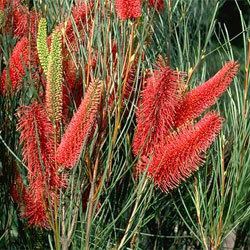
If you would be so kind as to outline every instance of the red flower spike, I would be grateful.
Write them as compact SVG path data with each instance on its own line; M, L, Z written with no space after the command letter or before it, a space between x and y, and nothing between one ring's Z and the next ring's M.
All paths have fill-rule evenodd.
M145 88L142 93L142 99L141 104L137 113L137 128L134 136L133 145L133 150L135 155L138 155L142 150L142 154L150 154L155 145L162 141L165 137L169 135L169 131L172 127L174 123L175 108L176 108L178 101L177 88L178 90L178 77L177 72L173 71L169 67L165 67L155 71L152 77L147 80L147 84Z
M197 170L202 161L202 155L210 146L220 131L222 126L222 118L214 112L210 112L203 117L194 127L187 127L182 129L178 134L170 136L156 147L154 154L151 160L145 157L144 156L138 166L139 172L147 170L147 175L153 179L154 183L164 191L168 191L176 187L184 180L190 176L193 172Z
M149 5L154 8L158 11L160 11L164 10L164 0L149 0Z
M93 84L90 84L86 93L77 111L74 115L69 124L62 138L62 140L58 148L56 155L56 161L63 166L67 168L71 168L76 164L79 157L81 153L83 145L84 145L92 130L95 125L96 118L99 106L101 100L102 90L102 83L97 83Z
M238 70L239 66L237 62L231 61L226 63L223 68L218 71L217 74L201 85L192 90L185 95L176 113L176 122L175 120L176 128L188 122L197 117L208 108L214 104L217 100L229 86L233 78L236 74Z
M19 118L18 129L20 132L20 141L23 145L23 158L27 165L28 169L28 180L31 182L37 178L37 176L45 176L49 187L60 187L64 185L63 180L58 176L57 171L54 160L55 150L54 140L53 135L53 127L45 111L41 105L37 103L33 103L32 105L28 106L21 107L18 112Z
M8 82L10 81L11 87L13 92L17 91L17 90L20 86L22 79L25 75L25 70L29 63L29 44L30 46L29 40L25 37L23 37L16 45L11 55L8 68L9 68L9 77L6 69L5 68L3 72L0 81L1 84L0 89L3 94L5 94L7 90L8 86Z
M117 14L118 17L122 20L130 19L135 18L139 18L141 15L141 0L116 0L115 3L115 7Z

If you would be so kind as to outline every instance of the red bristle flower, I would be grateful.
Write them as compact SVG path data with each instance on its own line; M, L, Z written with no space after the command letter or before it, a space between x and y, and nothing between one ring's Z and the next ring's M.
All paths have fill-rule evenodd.
M5 18L4 33L13 33L16 38L22 38L23 36L27 36L29 35L34 36L36 29L37 25L37 21L39 14L35 11L29 11L28 7L21 5L20 0L16 0L6 1L0 0L0 10L5 11Z
M36 32L37 34L37 29L38 25L39 15L37 12L33 11L29 11L29 10L27 7L19 5L13 12L13 18L14 34L15 36L20 38L24 36L28 36L27 37L30 35L35 38Z
M17 9L16 7L13 11L13 21L14 31L14 35L18 37L21 37L28 33L27 31L28 29L28 15L29 11L27 7L20 5L19 5Z
M185 123L190 121L197 117L208 108L214 104L217 100L229 86L233 78L236 74L239 66L237 62L231 61L226 63L223 68L219 70L217 74L201 85L192 90L185 95L176 113L176 119L175 123L176 127L178 127Z
M56 156L56 161L64 167L69 168L75 166L80 155L84 144L89 136L93 127L95 126L96 117L97 115L102 93L102 83L93 83L95 84L90 84L84 97L77 111L74 115L69 124L63 136L60 144L57 151Z
M152 148L166 137L169 133L174 123L175 108L176 108L178 101L177 88L178 90L178 77L177 72L173 71L169 67L165 67L155 71L152 77L147 80L147 84L145 88L142 93L142 98L139 109L137 113L137 126L133 142L133 151L135 155L139 155L140 151L144 154L150 154Z
M48 193L45 188L44 178L41 176L37 176L37 177L34 181L30 182L30 184L29 188L26 193L24 199L25 209L22 215L22 217L27 218L30 226L35 226L44 228L48 228L49 226L47 212L46 212L48 205Z
M115 7L117 14L118 17L122 20L130 19L135 18L139 18L141 15L141 0L116 0L115 3Z
M1 82L1 87L0 89L3 94L5 94L7 90L9 85L11 86L11 89L14 93L19 88L23 78L25 75L25 70L28 66L29 62L29 44L30 46L29 40L25 37L23 37L16 45L13 51L9 60L8 71L5 68L2 74L0 84Z
M139 172L146 170L149 177L152 178L155 184L164 191L168 191L176 187L184 180L190 176L193 172L197 170L202 161L202 155L210 146L220 131L222 126L222 119L218 114L211 112L204 116L195 126L183 128L178 134L167 137L165 141L162 141L159 145L155 146L155 151L151 160L150 157L142 157L141 161L138 166Z
M158 11L162 11L164 8L164 0L149 0L149 5L154 8Z

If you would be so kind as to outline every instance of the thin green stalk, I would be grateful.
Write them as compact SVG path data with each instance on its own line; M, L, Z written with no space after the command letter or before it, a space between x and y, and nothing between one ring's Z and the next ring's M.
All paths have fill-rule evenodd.
M249 73L250 63L250 39L248 39L248 51L246 64L245 69L245 76L244 87L244 91L243 108L243 116L245 120L247 117L247 100L249 88L249 77L250 71Z
M96 159L93 172L93 177L92 179L90 192L89 197L88 215L87 216L86 232L86 236L85 238L86 244L85 246L86 250L89 250L90 248L89 244L90 238L91 226L92 222L92 218L93 210L95 199L94 195L96 182L97 173L99 162L99 153L96 158Z
M118 247L117 250L119 250L123 248L128 236L130 230L134 221L136 215L138 211L137 212L138 208L139 204L140 204L141 198L148 183L148 179L146 177L146 175L145 175L142 177L147 179L142 180L144 181L143 182L141 189L138 189L138 191L136 201L131 215L126 228L123 238L122 238Z
M202 237L204 248L207 250L209 249L207 243L207 237L204 232L203 224L201 218L201 213L200 198L198 189L197 184L197 178L195 178L194 185L195 195L194 193L195 197L195 206L197 214L198 226L199 224L200 232Z

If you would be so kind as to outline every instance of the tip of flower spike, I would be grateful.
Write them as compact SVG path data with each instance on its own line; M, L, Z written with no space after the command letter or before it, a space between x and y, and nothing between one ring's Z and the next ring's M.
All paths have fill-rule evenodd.
M226 90L229 86L232 80L238 71L239 65L236 61L229 61L211 78L204 83L193 89L186 94L183 98L180 104L176 113L175 122L175 126L178 127L182 126L182 125L191 121L203 113L206 109L215 104L218 99Z
M239 65L240 66L238 62L239 61L235 61L231 60L231 61L226 62L223 67L224 69L225 67L225 70L229 71L229 76L233 76L231 75L235 76L237 73L239 69Z

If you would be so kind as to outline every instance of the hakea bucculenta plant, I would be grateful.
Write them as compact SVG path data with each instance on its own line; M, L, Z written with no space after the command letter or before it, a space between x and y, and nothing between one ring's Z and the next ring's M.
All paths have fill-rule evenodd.
M186 179L196 170L202 162L202 158L204 153L209 147L219 133L222 126L222 119L217 113L211 112L206 115L195 125L193 120L198 117L208 108L214 104L227 88L230 84L238 69L238 63L231 61L224 65L222 69L214 76L206 82L187 93L182 93L181 89L183 84L178 73L168 67L162 67L154 72L152 76L147 79L147 84L142 93L142 98L137 114L137 128L134 136L133 145L134 154L139 157L139 162L136 169L140 172L146 171L148 176L153 180L156 185L164 191L168 191L179 185L181 181Z
M74 62L69 54L72 53L67 50L64 43L65 41L60 34L62 34L61 29L63 29L62 25L57 26L51 36L47 36L47 23L45 18L42 18L39 23L38 30L36 46L39 58L40 63L42 67L46 80L44 84L48 90L52 87L57 88L57 93L61 93L54 96L50 95L50 91L46 91L47 105L48 111L50 114L51 118L57 122L61 119L61 110L63 114L63 122L67 121L68 107L70 103L70 99L69 95L73 95L78 107L79 100L82 96L82 80L77 71L75 62ZM51 105L57 105L59 111L55 114L51 113ZM77 96L74 95L76 87L77 89ZM51 76L50 72L54 72ZM69 34L66 31L65 35ZM54 76L54 79L50 78ZM53 55L53 53L57 53Z
M156 185L160 187L162 190L167 191L179 185L182 180L184 180L192 174L196 170L202 162L202 155L210 146L220 131L223 119L217 113L208 113L196 124L193 126L189 126L182 129L177 133L172 133L159 143L154 146L151 159L143 155L138 165L138 171L147 171L149 177L153 179Z
M59 175L59 169L68 168L75 166L87 139L93 134L93 130L96 126L96 121L100 103L101 103L103 86L102 82L97 81L90 84L82 102L69 124L65 132L59 145L55 139L55 133L52 121L50 120L46 111L42 105L35 102L29 106L19 107L18 114L19 119L18 126L20 133L20 141L23 147L23 159L27 166L28 173L27 177L29 185L22 190L22 200L20 203L23 208L22 217L27 218L30 225L42 227L50 227L50 214L53 211L59 190L67 185L66 175Z
M54 202L60 189L66 186L66 176L59 174L59 169L68 168L75 166L87 139L93 134L93 130L96 126L96 121L102 94L103 84L98 81L90 84L82 102L77 111L71 120L59 145L55 139L55 133L53 124L43 106L36 102L30 105L19 108L18 113L19 118L18 129L20 132L20 141L23 147L23 159L27 166L28 173L27 177L29 184L24 190L22 195L23 199L20 203L24 207L22 216L28 219L30 225L42 227L49 227L51 209L53 210L55 205Z
M20 1L2 1L2 8L1 12L4 16L4 26L1 28L3 32L8 33L13 33L14 37L17 38L17 42L11 54L7 65L5 69L4 69L0 78L0 93L5 96L8 89L12 95L13 94L16 93L22 85L23 79L25 77L27 69L32 69L32 76L35 76L34 69L38 69L37 58L37 54L34 48L35 41L39 14L34 11L30 11L27 7L21 5ZM12 29L12 32L8 31L8 29ZM7 5L11 4L11 8ZM13 21L13 25L9 22Z
M18 129L21 133L20 137L20 141L23 146L23 158L26 163L29 170L28 175L30 179L35 178L36 174L42 174L47 168L51 163L51 157L53 154L53 129L52 124L48 118L46 112L42 106L38 103L34 103L29 106L20 107L17 113L19 117Z

